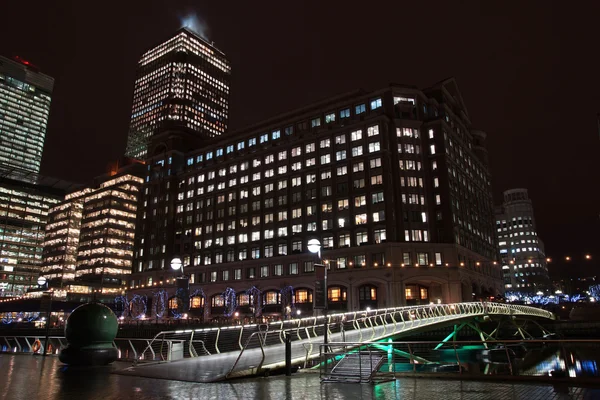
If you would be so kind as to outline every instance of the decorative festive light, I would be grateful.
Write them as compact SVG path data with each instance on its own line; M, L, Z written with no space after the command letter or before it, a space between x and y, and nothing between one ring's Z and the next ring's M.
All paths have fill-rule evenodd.
M248 291L247 289L246 294L250 297L252 306L254 309L254 316L257 317L261 315L262 315L262 311L263 307L262 302L262 293L259 289L254 286L252 286Z
M163 289L153 292L153 299L152 303L153 311L154 315L158 318L163 318L166 314L168 302L168 292Z
M234 289L229 286L221 295L224 301L225 309L224 315L230 318L237 308L237 302L236 293Z
M126 295L123 296L118 296L115 298L114 309L115 307L115 312L118 317L124 317L127 315L129 307L128 308L129 302Z
M129 303L129 308L131 317L137 319L144 319L147 312L147 297L137 294L135 294L132 299Z
M281 303L285 305L290 307L290 311L292 311L295 307L295 301L294 290L292 286L286 286L280 290L281 299Z

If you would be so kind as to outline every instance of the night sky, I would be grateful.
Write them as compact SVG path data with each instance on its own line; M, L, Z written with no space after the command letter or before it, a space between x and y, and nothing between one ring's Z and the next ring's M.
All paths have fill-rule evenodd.
M600 110L600 66L598 32L599 2L572 3L541 1L360 1L178 1L140 0L93 2L74 0L37 0L32 3L17 1L3 2L0 29L0 54L9 57L20 54L56 80L41 173L83 183L104 172L108 161L119 158L125 150L136 65L143 51L169 37L180 25L180 18L194 14L206 23L210 40L230 57L232 69L230 128L236 129L274 115L354 88L376 89L392 82L410 84L423 88L448 77L455 76L475 128L487 131L495 199L499 203L503 189L526 187L534 203L539 231L550 256L581 258L585 252L595 253L597 265L600 222L600 169L597 164L600 146L596 115Z

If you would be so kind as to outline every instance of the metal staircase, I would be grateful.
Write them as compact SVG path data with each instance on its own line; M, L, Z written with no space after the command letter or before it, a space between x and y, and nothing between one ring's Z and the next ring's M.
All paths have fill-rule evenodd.
M351 353L344 356L335 364L331 370L322 377L322 382L337 382L360 383L375 383L374 376L383 363L386 357L383 353L367 351L358 351L360 352Z

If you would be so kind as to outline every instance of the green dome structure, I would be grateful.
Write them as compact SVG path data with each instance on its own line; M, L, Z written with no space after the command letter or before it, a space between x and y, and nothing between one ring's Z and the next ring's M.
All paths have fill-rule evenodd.
M78 307L74 310L66 321L65 332L65 336L69 345L61 351L59 358L62 363L73 365L105 365L115 361L118 357L118 350L113 346L113 342L118 330L118 322L116 317L112 310L106 306L100 303L89 303Z

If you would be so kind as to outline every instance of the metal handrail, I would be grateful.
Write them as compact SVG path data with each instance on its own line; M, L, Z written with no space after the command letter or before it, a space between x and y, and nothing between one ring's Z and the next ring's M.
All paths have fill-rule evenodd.
M237 365L240 359L244 352L247 348L250 341L254 335L262 335L266 333L266 331L258 331L253 333L252 333L246 342L243 349L240 352L240 353L236 359L236 360L229 371L226 375L226 379L232 373L234 369ZM263 345L263 341L259 336L259 342L262 355L262 357L261 361L257 367L256 368L257 371L260 370L265 358L265 354Z

